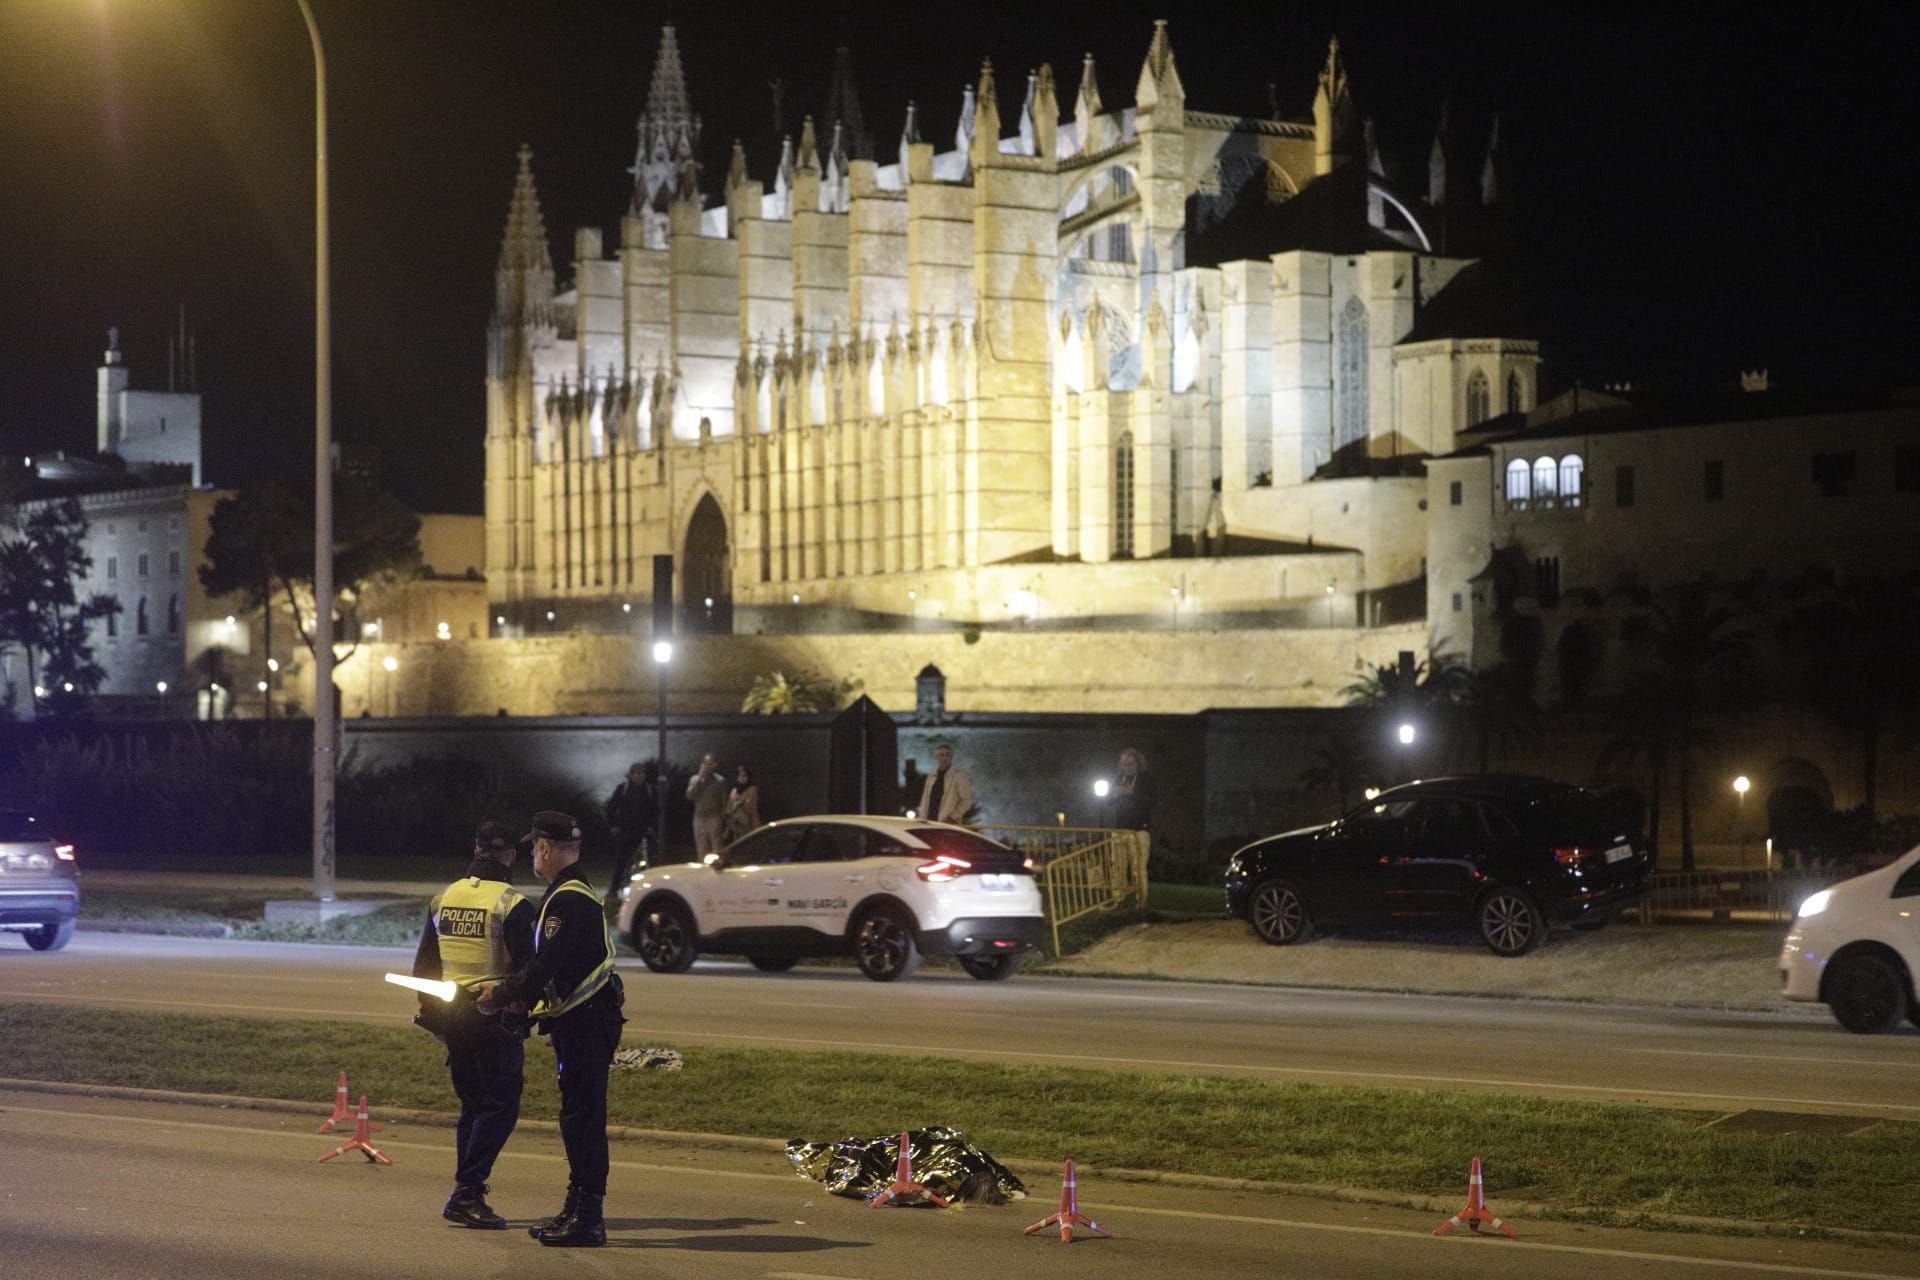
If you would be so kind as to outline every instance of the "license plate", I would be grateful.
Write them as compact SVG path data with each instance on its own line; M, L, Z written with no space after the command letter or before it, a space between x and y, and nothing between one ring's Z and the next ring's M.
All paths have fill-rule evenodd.
M1628 859L1634 854L1631 846L1620 846L1606 850L1605 861L1610 864Z
M1016 886L1016 877L1009 874L985 874L980 877L981 885L984 890L992 892L1011 892Z

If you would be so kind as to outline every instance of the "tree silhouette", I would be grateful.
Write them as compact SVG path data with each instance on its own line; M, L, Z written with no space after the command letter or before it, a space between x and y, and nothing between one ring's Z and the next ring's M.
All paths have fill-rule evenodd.
M87 521L77 498L35 504L23 517L15 515L15 536L0 545L0 647L18 645L27 655L29 686L43 682L50 691L48 700L55 711L70 711L97 690L107 673L93 656L90 633L93 622L119 612L120 604L109 595L96 593L81 599L76 585L90 573L93 561L86 547ZM36 673L36 655L45 661Z

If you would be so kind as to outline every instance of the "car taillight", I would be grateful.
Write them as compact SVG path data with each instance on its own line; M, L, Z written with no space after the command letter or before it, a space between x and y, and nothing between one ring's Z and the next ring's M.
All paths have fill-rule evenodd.
M917 866L916 872L922 880L935 883L951 881L962 872L971 868L971 863L966 860L943 854L931 861Z
M1563 866L1578 866L1590 856L1589 851L1578 847L1555 848L1554 853L1555 862Z
M70 844L59 844L54 847L54 851L57 858L63 861L72 862L76 860L76 854L75 847Z

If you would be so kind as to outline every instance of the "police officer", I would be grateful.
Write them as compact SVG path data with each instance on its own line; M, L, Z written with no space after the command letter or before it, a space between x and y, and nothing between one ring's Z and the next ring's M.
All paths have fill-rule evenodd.
M558 1066L561 1129L569 1165L569 1189L561 1213L529 1230L546 1247L598 1247L606 1242L602 1208L609 1165L606 1129L610 1064L621 1037L623 990L614 969L614 943L601 900L578 869L582 831L572 816L551 810L535 814L531 839L535 869L549 884L535 923L532 960L524 969L481 991L481 1010L527 1004L542 1033L551 1035Z
M508 1223L486 1203L487 1180L497 1157L517 1124L523 1087L525 1019L483 1015L473 1000L462 998L451 1004L423 996L420 1023L444 1041L452 1084L462 1104L457 1131L456 1186L442 1212L447 1220L472 1228L504 1230ZM466 874L433 897L413 968L415 976L451 980L470 994L522 967L532 959L535 908L509 884L518 847L513 826L487 821L476 830L474 855Z

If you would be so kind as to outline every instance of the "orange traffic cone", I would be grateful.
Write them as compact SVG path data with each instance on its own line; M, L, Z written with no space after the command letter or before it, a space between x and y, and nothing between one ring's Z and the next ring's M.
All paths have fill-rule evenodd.
M318 1127L316 1133L324 1133L343 1121L354 1118L349 1099L347 1081L347 1074L344 1070L339 1073L333 1114ZM372 1124L371 1128L376 1130L381 1127L377 1124Z
M1468 1200L1465 1207L1448 1221L1435 1229L1432 1234L1438 1236L1465 1222L1470 1231L1478 1232L1481 1223L1487 1223L1511 1239L1517 1239L1517 1234L1485 1207L1481 1161L1477 1156L1472 1159Z
M1071 1244L1074 1225L1084 1226L1100 1237L1110 1238L1112 1234L1078 1211L1075 1166L1069 1158L1065 1165L1064 1178L1059 1211L1024 1230L1023 1235L1031 1235L1050 1226L1058 1225L1062 1242Z
M904 1130L900 1138L895 1177L893 1183L883 1191L876 1193L868 1199L869 1208L877 1208L909 1194L917 1194L944 1208L949 1202L923 1185L912 1181L909 1134Z
M319 1158L319 1162L329 1161L351 1150L360 1150L369 1161L391 1166L392 1161L374 1147L370 1141L371 1123L369 1119L367 1097L362 1095L359 1102L354 1137L330 1153Z

